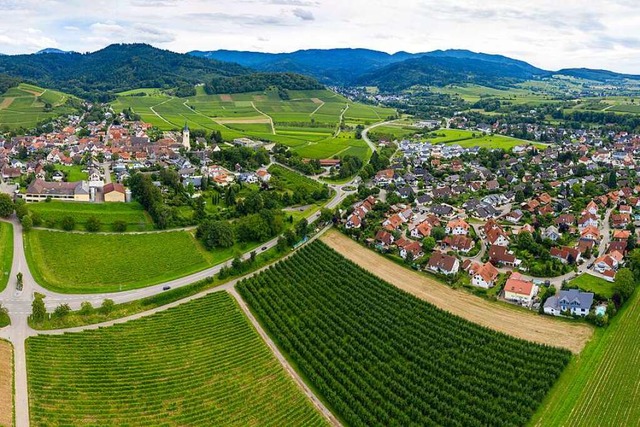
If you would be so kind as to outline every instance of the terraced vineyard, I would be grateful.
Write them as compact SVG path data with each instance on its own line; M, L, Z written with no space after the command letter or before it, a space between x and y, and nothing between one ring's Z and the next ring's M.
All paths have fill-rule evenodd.
M66 101L70 98L70 95L49 89L45 89L32 85L23 83L18 86L10 89L0 96L0 127L6 127L10 129L14 129L22 127L28 129L34 127L40 122L50 118L75 112L74 108L66 105ZM49 105L51 108L44 108Z
M294 383L249 323L231 296L222 291L148 317L106 328L70 334L31 337L26 341L32 425L167 426L205 425L210 426L276 426L291 425L304 426L325 425L325 421Z
M570 360L570 352L516 339L481 327L445 312L386 283L348 261L322 243L316 241L285 261L238 285L238 289L278 344L344 421L352 426L397 425L515 426L525 424Z
M225 139L247 137L286 144L303 157L314 158L328 158L338 155L348 154L366 157L369 152L365 142L355 138L354 132L345 132L335 135L343 113L345 123L352 126L379 122L396 113L393 109L355 103L342 96L327 90L301 91L288 91L290 100L282 100L276 90L235 94L207 95L201 87L197 87L195 96L187 98L171 97L157 90L143 90L121 93L112 105L117 112L129 107L144 120L163 130L181 129L185 122L193 129L203 129L207 131L220 131ZM143 91L145 96L133 96Z

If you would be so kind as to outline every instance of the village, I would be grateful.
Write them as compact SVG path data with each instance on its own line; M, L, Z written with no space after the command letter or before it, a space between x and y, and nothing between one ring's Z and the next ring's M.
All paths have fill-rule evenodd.
M612 143L605 143L596 135L581 131L568 135L564 144L540 148L524 144L508 151L406 140L380 143L398 146L389 168L378 171L369 186L359 193L367 196L346 208L343 219L345 232L364 243L415 268L425 271L454 286L462 286L485 297L496 298L551 315L603 317L612 298L616 272L628 262L627 256L639 244L636 229L640 219L640 187L636 179L636 157L640 150L640 138L624 133L611 135ZM582 286L593 281L597 286Z

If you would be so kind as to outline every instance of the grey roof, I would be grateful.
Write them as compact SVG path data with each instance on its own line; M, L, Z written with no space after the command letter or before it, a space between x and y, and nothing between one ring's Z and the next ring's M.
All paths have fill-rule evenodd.
M547 307L559 308L561 306L570 309L572 308L589 310L593 304L594 294L590 292L582 292L576 289L571 289L569 290L561 290L557 296L551 297L545 302L544 306Z

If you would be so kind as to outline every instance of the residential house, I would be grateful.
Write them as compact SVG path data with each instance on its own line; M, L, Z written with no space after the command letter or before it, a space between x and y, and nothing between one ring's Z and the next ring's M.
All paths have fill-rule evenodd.
M387 248L393 244L395 239L394 240L394 236L390 233L386 231L382 230L381 230L376 233L375 240L380 243L383 247Z
M469 229L470 225L462 219L457 218L448 222L445 230L447 234L460 235L466 235L469 233Z
M497 266L504 265L504 266L515 267L521 264L521 260L517 259L513 254L508 251L507 247L495 245L490 246L488 253L489 257L489 261L493 264Z
M430 236L431 232L433 228L431 224L426 220L420 223L411 230L411 236L415 238L424 238Z
M611 214L610 218L611 220L611 226L614 228L624 228L630 224L631 220L631 216L628 214Z
M506 281L504 289L504 298L507 300L517 302L523 304L530 304L538 291L538 287L531 281L525 280L521 274L515 271Z
M600 233L597 227L593 226L589 226L587 227L581 231L581 239L585 239L589 240L598 241L600 238Z
M498 276L500 272L489 262L488 262L473 271L472 276L472 285L487 289L493 287Z
M572 314L584 317L587 316L593 303L594 294L590 292L583 292L576 289L572 289L568 290L561 290L558 295L548 298L544 305L544 313L555 316L561 315L563 313L568 312Z
M441 273L447 275L454 275L458 272L460 264L458 259L452 256L447 255L437 251L435 251L431 256L429 260L427 265L427 269L437 273Z
M490 245L494 245L501 246L505 247L509 245L509 239L505 232L501 228L493 228L489 230L486 234L487 241Z
M554 242L558 240L561 236L561 234L558 229L554 226L549 226L543 231L542 236L543 238L548 239Z
M415 260L423 256L424 254L421 243L416 241L409 241L409 243L404 245L399 248L399 254L403 259L407 259L408 255L411 254L411 259Z
M464 235L451 235L453 236L448 236L443 239L443 245L449 247L453 250L458 251L464 253L469 253L474 246L474 240Z
M584 213L578 221L578 225L581 230L588 227L598 227L599 223L598 218L596 215L589 212L585 213Z
M565 264L569 264L578 263L581 258L581 251L577 248L571 248L564 246L562 247L552 247L550 250L550 254L551 256L560 260Z

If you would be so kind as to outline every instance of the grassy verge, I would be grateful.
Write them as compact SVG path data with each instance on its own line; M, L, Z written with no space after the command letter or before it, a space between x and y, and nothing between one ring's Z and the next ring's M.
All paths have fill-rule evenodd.
M13 228L10 223L0 222L0 292L4 290L8 284L13 258Z
M157 295L130 302L115 305L110 313L103 313L98 308L87 314L82 314L78 311L72 311L66 316L59 318L52 316L41 323L36 323L29 319L29 325L35 330L47 330L71 328L112 321L156 308L222 285L244 275L249 274L269 264L277 261L287 255L290 251L280 252L274 247L257 255L254 263L246 270L241 273L230 276L222 280L217 277L210 277L186 286L170 290Z

